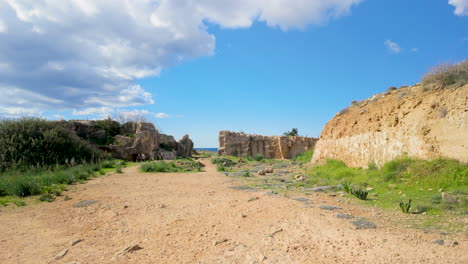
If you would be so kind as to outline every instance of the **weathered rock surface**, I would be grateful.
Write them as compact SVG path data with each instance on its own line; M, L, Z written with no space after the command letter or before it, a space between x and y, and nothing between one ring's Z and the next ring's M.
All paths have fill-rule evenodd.
M453 158L463 162L468 162L468 85L458 88L452 88L424 91L420 85L412 86L376 95L362 102L354 104L348 108L343 110L327 123L315 148L312 163L319 164L330 158L342 160L349 166L358 167L367 167L370 162L374 162L379 166L404 154L421 159L431 159L441 157Z
M93 121L60 121L63 126L73 131L80 137L98 145L100 149L110 152L116 158L135 161L138 160L152 160L156 159L171 160L180 157L190 157L194 151L194 144L187 134L178 143L172 136L159 133L152 123L140 122L130 122L120 125L116 122L111 120L105 120L105 122ZM110 140L113 144L107 145ZM104 126L107 130L103 129Z
M292 137L280 136L269 136L255 135L226 131L220 131L219 136L219 154L222 155L242 157L249 156L261 155L265 158L274 159L288 159L293 158L298 155L313 147L317 140L316 138L300 137L296 136Z

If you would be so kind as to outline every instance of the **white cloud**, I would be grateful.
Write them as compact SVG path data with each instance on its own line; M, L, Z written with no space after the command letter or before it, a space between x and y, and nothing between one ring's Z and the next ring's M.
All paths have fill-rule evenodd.
M310 24L323 24L330 20L348 14L353 6L359 4L361 0L198 0L68 0L2 0L0 4L0 61L9 67L10 71L0 71L0 94L4 94L10 86L20 91L50 99L48 104L34 100L33 96L23 98L23 106L50 111L72 109L136 106L153 103L152 94L135 84L138 79L151 76L158 76L162 70L170 67L186 59L212 55L215 49L215 36L207 31L206 22L214 23L223 28L242 28L249 27L257 20L282 29L303 28ZM0 105L7 107L19 107L12 102L5 106L0 98ZM15 94L13 98L19 98L22 94Z
M419 52L419 48L413 48L412 47L411 52Z
M384 43L389 52L396 54L401 52L401 48L399 44L390 40L386 40Z
M448 2L449 4L454 6L455 8L454 13L455 15L464 16L468 15L468 0L449 0Z
M103 117L110 116L114 111L114 109L107 107L101 107L97 108L91 107L92 108L87 108L79 110L74 109L72 113L72 115L79 116L99 116Z
M156 117L160 119L169 118L170 116L168 114L164 113L156 113L155 116Z

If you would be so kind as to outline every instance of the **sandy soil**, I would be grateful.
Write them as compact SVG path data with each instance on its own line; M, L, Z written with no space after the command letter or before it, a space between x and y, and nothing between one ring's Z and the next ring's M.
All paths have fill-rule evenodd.
M460 244L452 247L433 244L432 240L441 238L440 234L426 234L420 231L403 229L379 220L378 214L372 215L372 210L359 208L339 203L336 198L318 194L308 197L314 202L310 208L299 202L288 198L268 195L264 191L252 192L227 188L236 184L233 180L216 172L214 165L208 164L205 172L195 173L142 174L134 167L124 169L124 173L100 177L82 185L72 186L67 194L74 199L65 202L61 197L54 202L29 205L22 208L9 207L0 209L0 263L224 263L430 263L468 263L468 242L464 236L442 238L455 240ZM379 226L375 229L357 230L347 220L335 218L336 213L349 213L354 215L370 217ZM342 210L328 211L317 208L322 203L341 206ZM72 206L83 200L97 200L94 204L79 209ZM141 249L123 253L124 248L138 244ZM70 241L83 240L72 246Z

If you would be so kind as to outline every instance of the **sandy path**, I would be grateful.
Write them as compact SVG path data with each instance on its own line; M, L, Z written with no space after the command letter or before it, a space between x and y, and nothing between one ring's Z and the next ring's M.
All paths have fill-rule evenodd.
M317 195L310 198L315 202L312 208L305 208L302 203L286 198L267 195L263 192L251 192L229 189L234 183L228 178L216 172L213 165L209 164L203 173L141 174L136 167L124 169L124 173L100 177L82 185L72 186L66 194L74 198L66 202L60 198L52 203L42 203L21 208L10 207L0 209L0 264L13 263L93 263L392 263L468 263L468 241L458 237L459 246L451 247L436 245L430 242L440 236L412 230L402 230L376 221L380 227L370 230L355 230L348 220L338 219L334 216L337 212L360 213L354 209L342 204L343 210L335 211L324 211L316 207L322 200L332 205L338 205L335 198ZM135 242L143 249L115 257L116 253ZM79 209L72 206L82 200L98 200L93 204ZM59 259L55 259L56 254L67 248L67 254ZM79 243L71 247L70 240L84 239Z

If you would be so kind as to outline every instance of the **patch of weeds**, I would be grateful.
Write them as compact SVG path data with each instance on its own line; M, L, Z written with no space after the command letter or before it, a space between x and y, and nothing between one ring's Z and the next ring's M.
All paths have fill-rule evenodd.
M264 160L264 159L263 155L259 154L257 154L253 156L246 157L246 160L252 161L256 161L259 162Z
M250 172L248 171L244 173L243 176L244 177L251 177L252 176Z
M226 169L223 165L219 164L217 166L217 171L220 172L225 172L226 170Z
M185 160L178 160L176 161L167 162L163 161L158 161L150 162L145 164L140 167L140 171L145 172L196 172L201 171L202 165L199 163L195 161Z
M67 201L72 199L70 196L66 195L65 195L63 199L65 200L63 201Z
M409 203L401 202L400 201L399 206L402 212L404 213L408 213L410 212L412 200L410 198L408 202Z
M45 193L43 194L39 197L39 201L48 202L53 202L55 199L54 195L49 193Z
M293 160L299 162L303 163L307 163L311 161L314 151L314 149L312 148L295 157Z
M22 207L26 205L26 203L22 200L18 200L14 201L14 204L19 207Z
M368 191L363 189L353 188L352 188L350 192L350 193L356 197L361 200L366 200L368 195Z
M341 185L343 189L346 193L351 194L351 184L349 182L345 181L341 184Z

